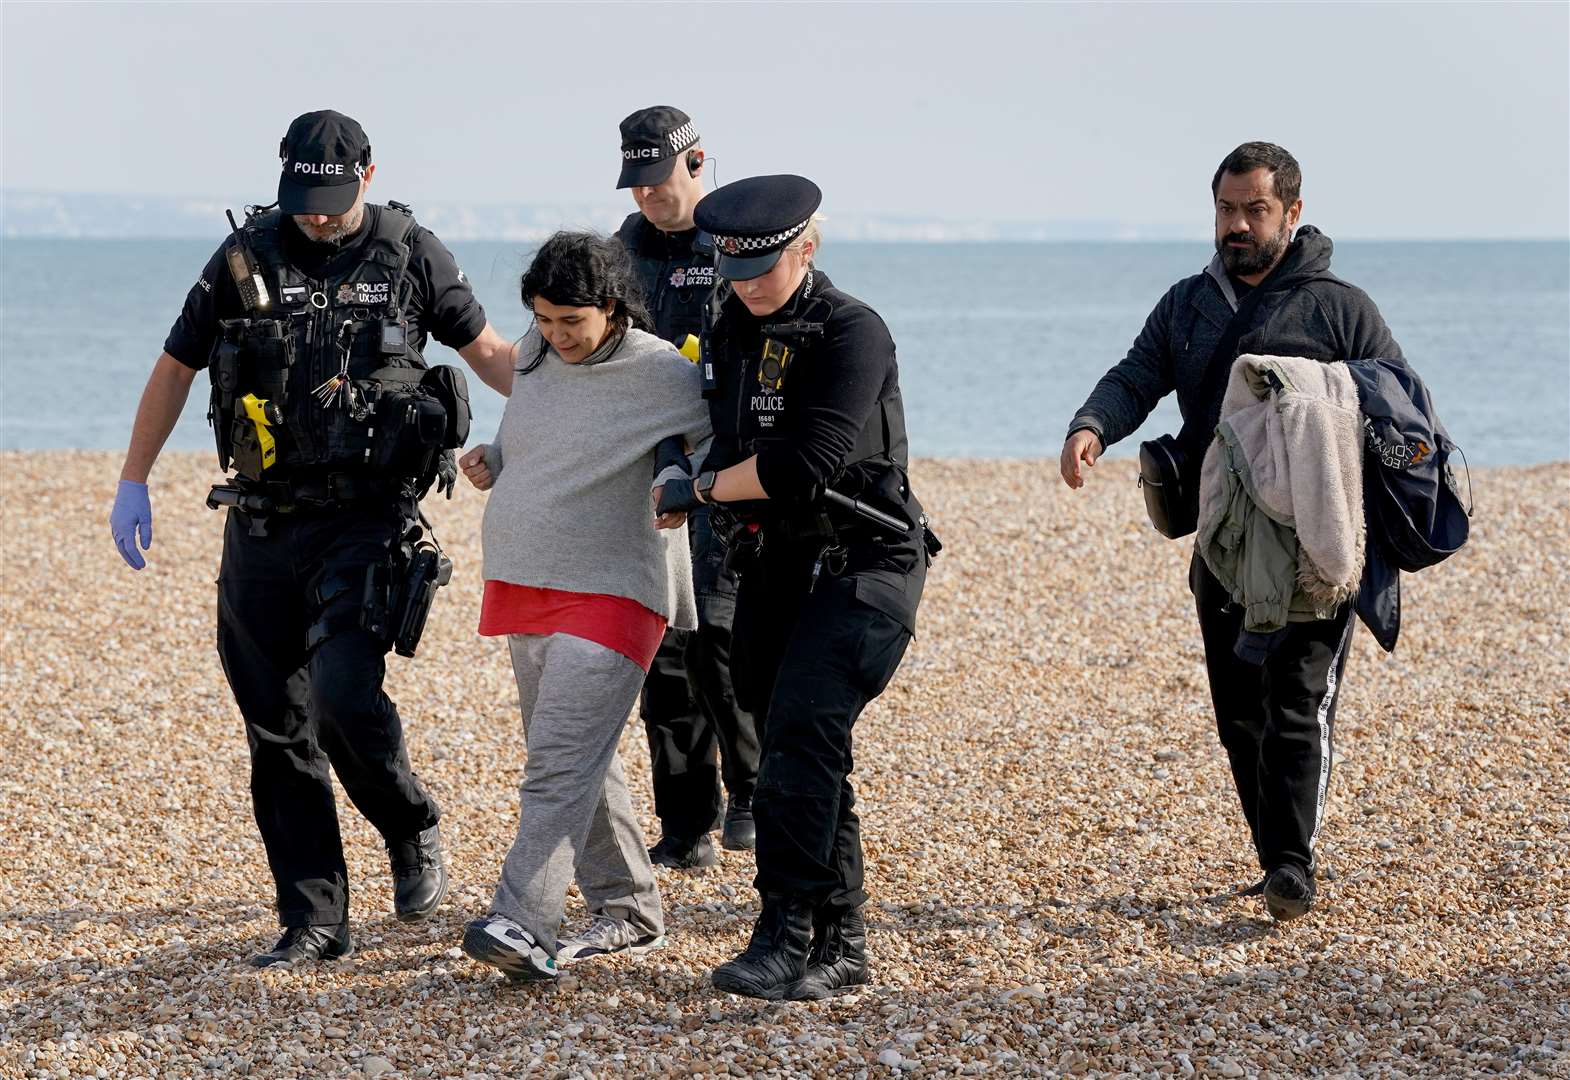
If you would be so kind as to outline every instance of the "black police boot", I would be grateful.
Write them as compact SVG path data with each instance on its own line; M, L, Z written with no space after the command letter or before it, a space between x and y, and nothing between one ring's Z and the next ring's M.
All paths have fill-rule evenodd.
M421 920L433 912L448 892L448 880L438 824L434 825L405 841L388 841L387 846L394 879L395 915L402 921Z
M866 953L866 932L862 911L858 906L816 927L808 958L808 970L795 999L802 1000L816 1000L847 992L870 981Z
M1277 867L1270 872L1265 881L1263 892L1267 909L1273 918L1283 922L1298 918L1307 913L1313 904L1317 891L1312 873L1294 864L1287 863Z
M722 834L722 846L727 850L754 850L756 845L756 829L750 796L730 796L727 801Z
M1235 891L1233 895L1239 898L1246 898L1263 896L1267 879L1263 877L1251 885L1239 887Z
M319 925L287 927L272 950L254 955L249 962L254 967L265 967L280 963L296 963L339 958L353 951L347 921L337 925Z
M794 999L799 992L807 969L807 957L812 930L812 906L806 899L796 896L770 893L764 895L763 906L746 949L738 956L715 969L711 976L712 985L719 990L767 1000Z
M666 833L649 851L649 857L653 864L676 869L699 869L714 866L719 858L712 841L706 833L692 840Z

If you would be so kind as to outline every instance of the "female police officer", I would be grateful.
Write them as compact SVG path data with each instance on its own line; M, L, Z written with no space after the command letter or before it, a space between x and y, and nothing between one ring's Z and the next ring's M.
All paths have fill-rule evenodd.
M754 805L757 822L757 887L764 905L745 951L712 973L716 988L766 999L819 998L867 981L862 853L851 785L851 730L862 709L886 687L912 635L928 559L922 511L906 483L907 445L892 337L877 313L837 288L811 262L820 238L812 217L822 197L815 184L798 176L751 177L719 188L697 205L697 225L714 236L717 270L731 285L703 337L704 378L715 434L715 443L697 479L666 484L658 509L664 513L710 502L736 519L732 556L740 571L732 665L738 702L756 715L763 752Z

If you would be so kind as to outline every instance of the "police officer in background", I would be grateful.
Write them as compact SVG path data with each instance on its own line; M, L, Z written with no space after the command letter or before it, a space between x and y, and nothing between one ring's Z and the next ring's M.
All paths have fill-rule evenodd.
M649 851L652 862L679 869L713 865L718 859L708 834L719 819L721 775L728 794L721 841L728 850L752 849L755 839L752 799L758 771L759 745L753 718L737 704L730 673L732 625L735 617L736 578L723 567L723 539L714 534L707 508L697 508L688 521L700 622L697 631L668 630L647 676L640 703L651 752L655 806L663 836ZM621 123L622 166L617 188L629 188L640 211L627 217L617 235L632 256L657 334L681 347L701 333L706 309L716 286L712 247L694 224L694 211L703 195L704 151L689 116L674 107L655 106L634 112Z
M273 948L252 958L256 966L340 956L350 951L346 870L328 767L388 844L398 918L419 920L434 911L448 889L435 802L411 770L397 708L382 690L390 617L373 600L386 596L418 497L431 482L460 415L461 375L430 381L419 352L429 334L454 347L487 384L505 394L510 386L515 347L491 326L449 251L399 204L367 205L364 197L375 171L369 143L358 122L334 111L298 116L284 137L277 209L255 213L208 261L165 342L139 404L109 524L126 563L139 570L153 538L147 476L181 412L197 372L209 368L213 382L211 414L223 469L235 466L236 482L215 487L208 504L229 506L218 585L218 652L247 729L254 811L273 875L282 935Z
M719 188L698 204L695 222L715 239L717 270L732 286L703 342L704 373L716 443L696 479L665 483L658 511L711 505L737 524L731 542L740 571L732 669L739 701L756 716L764 751L755 798L760 915L745 951L713 972L716 988L765 999L821 998L867 981L862 848L851 785L853 725L867 703L883 692L910 642L929 558L925 517L907 482L907 442L893 341L881 318L864 303L837 289L811 261L821 239L813 216L822 196L812 181L789 175L750 178Z

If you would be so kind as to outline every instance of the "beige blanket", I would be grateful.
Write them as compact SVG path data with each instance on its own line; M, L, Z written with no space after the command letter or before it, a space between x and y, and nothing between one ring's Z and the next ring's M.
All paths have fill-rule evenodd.
M1296 534L1295 588L1318 611L1330 611L1357 593L1364 561L1364 526L1362 484L1362 419L1355 383L1344 365L1303 358L1245 355L1238 358L1231 371L1221 411L1221 423L1201 467L1199 538L1216 535L1227 515L1248 514L1248 503L1274 521ZM1277 564L1280 553L1237 552L1250 571L1258 571L1260 559L1270 560L1273 574L1290 569ZM1259 535L1235 520L1229 522L1232 535ZM1250 573L1237 573L1234 581L1248 581Z

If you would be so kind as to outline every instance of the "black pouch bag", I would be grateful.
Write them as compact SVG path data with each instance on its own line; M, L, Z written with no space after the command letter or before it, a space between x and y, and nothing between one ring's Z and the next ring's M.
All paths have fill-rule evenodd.
M1238 307L1209 360L1199 396L1200 409L1186 419L1177 435L1166 435L1140 443L1138 484L1143 494L1148 516L1156 530L1167 538L1179 539L1196 531L1199 506L1199 479L1204 454L1215 427L1220 400L1238 345L1267 289L1268 279L1250 291Z
M421 385L441 403L447 414L447 422L443 449L454 449L462 447L469 437L471 422L471 410L466 380L463 372L451 365L441 364L430 367L421 378Z
M447 434L447 416L443 407L435 398L420 390L409 391L385 388L375 402L375 433L370 447L368 464L372 470L384 475L422 479L434 474L436 460Z
M1197 527L1198 499L1198 469L1191 464L1202 459L1202 455L1186 453L1180 441L1180 436L1164 435L1142 443L1139 449L1139 474L1137 482L1143 494L1148 517L1155 529L1165 537L1176 539L1194 532Z

